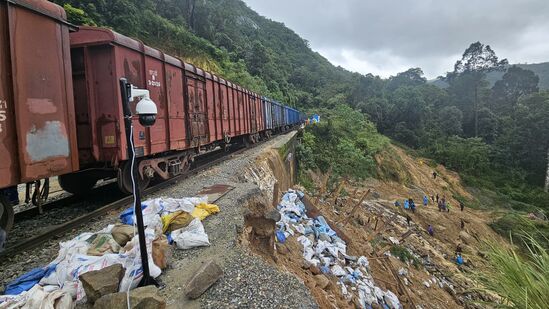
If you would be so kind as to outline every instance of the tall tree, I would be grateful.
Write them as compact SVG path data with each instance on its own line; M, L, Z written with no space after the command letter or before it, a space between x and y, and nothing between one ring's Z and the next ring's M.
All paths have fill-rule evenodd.
M499 60L495 53L489 45L485 45L479 42L474 42L465 51L462 56L462 59L457 61L454 67L454 71L448 74L447 78L450 82L461 75L469 75L472 77L473 85L473 102L474 124L474 136L478 137L478 122L479 100L479 87L482 83L485 77L486 73L498 70L503 70L508 63L507 59Z
M539 91L539 77L533 72L529 70L523 69L517 66L511 66L503 76L502 79L497 81L492 88L492 99L491 101L498 105L490 109L501 114L508 114L514 107L521 96L526 96Z

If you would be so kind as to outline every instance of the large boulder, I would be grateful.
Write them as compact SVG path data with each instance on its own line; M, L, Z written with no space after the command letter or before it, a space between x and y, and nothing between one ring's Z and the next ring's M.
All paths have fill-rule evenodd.
M195 299L199 297L211 286L223 275L223 271L220 266L216 264L213 260L207 260L202 266L189 281L185 289L185 295L191 299Z
M166 308L166 302L160 295L159 297L156 287L152 286L147 286L143 287L137 288L130 292L130 309L139 309L143 308L152 309L162 309ZM96 301L94 305L94 309L127 309L127 292L118 292L120 293L107 294Z
M124 275L124 269L121 264L115 264L99 270L87 272L80 275L79 278L82 283L88 302L93 303L102 296L113 293L118 292L120 282Z

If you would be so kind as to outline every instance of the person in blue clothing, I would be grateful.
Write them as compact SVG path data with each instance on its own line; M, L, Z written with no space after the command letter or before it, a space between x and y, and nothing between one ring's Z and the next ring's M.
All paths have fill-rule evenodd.
M463 261L464 262L462 257L461 254L458 253L456 256L456 263L459 265L463 265Z
M425 195L424 194L423 201L423 205L426 206L428 205L429 200L427 196Z
M410 200L406 199L404 201L404 209L407 209L405 210L409 209L409 201Z
M416 207L414 202L413 199L410 198L409 201L410 207L413 213L414 212L415 214L415 209Z
M396 207L400 207L400 203L397 199L394 203L395 208Z

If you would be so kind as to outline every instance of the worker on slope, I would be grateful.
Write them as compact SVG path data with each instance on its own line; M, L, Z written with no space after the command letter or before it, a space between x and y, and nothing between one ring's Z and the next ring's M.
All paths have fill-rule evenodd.
M407 225L410 226L410 222L413 220L411 218L407 213L406 216Z
M460 201L460 207L462 213L464 210L464 205L463 201Z
M434 236L434 230L432 226L433 225L429 225L427 229L428 232L430 236Z
M411 209L414 214L415 212L416 207L414 202L413 199L410 198L409 202L410 206Z
M433 179L436 179L437 177L437 172L435 171L433 171L432 176L433 174Z
M456 262L459 266L463 265L463 261L464 262L461 254L459 252L456 256Z
M461 243L458 243L458 244L455 251L455 255L459 255L457 254L461 255L462 251Z
M396 207L400 207L400 203L397 199L394 203L395 208Z
M424 194L423 201L423 205L426 206L428 205L428 201L429 201L428 197L425 195Z
M406 199L404 201L404 209L408 210L409 208L409 201L410 200Z

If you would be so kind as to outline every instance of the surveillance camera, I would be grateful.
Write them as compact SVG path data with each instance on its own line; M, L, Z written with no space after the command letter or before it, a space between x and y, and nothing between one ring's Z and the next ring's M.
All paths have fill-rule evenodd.
M156 120L157 110L156 104L150 99L150 94L148 90L144 89L138 89L132 85L130 94L129 101L133 101L135 99L140 97L141 99L136 106L136 113L139 117L140 124L146 127L154 125Z
M154 125L156 120L157 110L156 104L146 96L137 103L136 108L136 112L139 117L140 124L146 127Z

